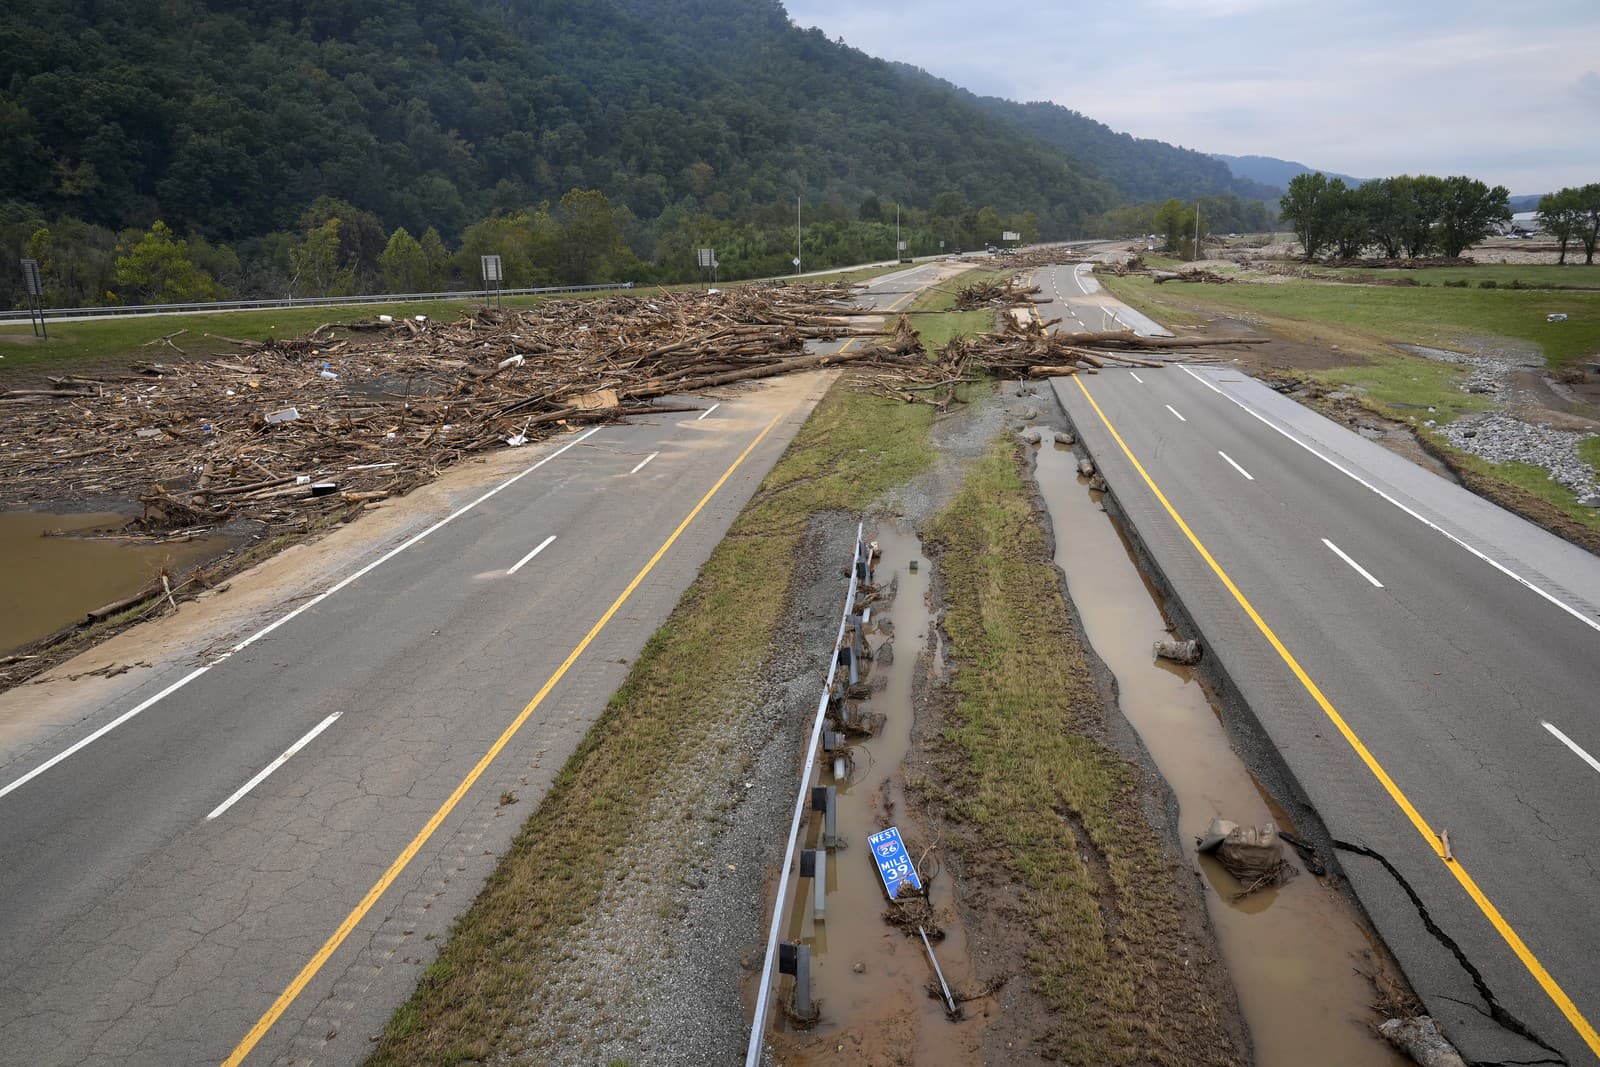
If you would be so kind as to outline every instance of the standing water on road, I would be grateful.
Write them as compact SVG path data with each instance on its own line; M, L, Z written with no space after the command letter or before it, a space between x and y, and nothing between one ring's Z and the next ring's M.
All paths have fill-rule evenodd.
M1047 446L1036 453L1036 478L1054 530L1055 556L1090 643L1117 680L1119 709L1137 731L1178 801L1184 849L1205 878L1208 911L1249 1028L1260 1067L1324 1063L1353 1067L1396 1067L1408 1063L1374 1033L1374 986L1361 972L1373 973L1383 952L1369 938L1350 906L1332 887L1303 870L1280 887L1260 890L1236 900L1243 887L1210 856L1198 856L1191 845L1216 816L1247 826L1272 822L1292 832L1284 812L1267 796L1230 745L1216 710L1192 671L1153 659L1152 642L1168 636L1158 596L1147 584L1115 525L1078 475L1071 451Z

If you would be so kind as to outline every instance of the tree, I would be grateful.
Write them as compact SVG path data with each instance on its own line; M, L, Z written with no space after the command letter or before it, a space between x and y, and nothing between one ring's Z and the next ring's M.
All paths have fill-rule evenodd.
M1399 259L1404 255L1415 209L1410 177L1400 176L1380 179L1366 182L1359 188L1367 215L1367 223L1370 240L1382 247L1385 255L1391 260Z
M1348 188L1340 177L1329 181L1325 194L1324 212L1326 217L1328 240L1334 244L1338 259L1351 259L1357 257L1370 240L1371 232L1367 202L1373 194L1363 195L1360 187L1354 189Z
M296 243L289 253L291 272L291 292L297 286L303 291L316 296L346 295L354 290L354 271L340 266L340 218L332 218L314 228Z
M157 220L148 231L135 241L131 238L138 231L130 231L118 249L124 253L115 260L115 282L124 294L141 303L190 303L217 299L220 294L215 279L196 265L191 257L188 242L178 238L163 221Z
M1554 193L1542 196L1539 202L1537 219L1540 227L1558 241L1560 251L1558 263L1565 264L1569 244L1581 231L1585 216L1580 199L1580 188L1566 187Z
M428 286L429 262L421 244L401 226L395 230L379 258L380 266L387 290L392 293L414 293L424 291Z
M437 230L430 226L424 233L420 243L427 267L424 286L428 291L436 291L443 288L448 280L450 254Z
M1509 191L1503 186L1488 187L1484 182L1465 176L1453 176L1443 180L1439 205L1436 239L1444 255L1454 258L1495 231L1496 225L1510 220Z
M1585 264L1593 265L1597 245L1600 241L1600 183L1590 183L1577 190L1575 199L1581 213L1577 236L1585 251Z
M596 189L584 190L573 189L562 197L556 213L559 228L558 249L558 270L561 281L567 284L579 284L616 279L604 276L625 271L632 266L634 258L626 243L612 207L604 193Z
M858 210L858 220L865 222L878 222L882 220L883 210L880 200L875 194L870 194L862 200Z
M1405 251L1409 258L1419 258L1425 255L1436 245L1435 225L1442 213L1445 194L1445 180L1435 176L1419 175L1405 178L1407 199L1406 214Z
M1329 238L1331 229L1329 193L1329 181L1320 171L1298 175L1290 181L1287 191L1280 201L1280 214L1284 220L1290 222L1308 260L1315 259Z

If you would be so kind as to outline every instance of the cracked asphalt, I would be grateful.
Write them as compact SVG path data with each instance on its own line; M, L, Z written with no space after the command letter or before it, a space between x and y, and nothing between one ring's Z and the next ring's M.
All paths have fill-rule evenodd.
M1425 838L1212 569L1143 479L1075 380L1056 380L1055 389L1148 557L1207 646L1208 665L1242 714L1234 735L1304 828L1316 828L1427 1007L1470 1062L1596 1062L1600 1047L1584 1029L1600 1018L1600 884L1595 877L1600 848L1600 764L1600 560L1226 368L1164 368L1145 371L1108 370L1082 383L1166 498L1430 828ZM1490 913L1496 910L1538 963L1521 959ZM1443 860L1433 841L1447 830L1453 859ZM1465 890L1462 871L1483 893L1482 905Z

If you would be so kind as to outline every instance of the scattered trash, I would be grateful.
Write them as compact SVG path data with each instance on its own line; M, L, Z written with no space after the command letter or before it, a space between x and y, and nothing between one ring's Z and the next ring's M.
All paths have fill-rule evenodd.
M521 432L506 438L506 444L512 447L519 447L528 443L527 431L532 421L531 415L525 422Z
M387 314L381 314L377 316L379 322L385 324L390 324L394 322L393 317Z
M309 488L313 497L325 496L330 495L338 491L338 487L336 483L330 482L320 482L316 483L312 483Z
M1547 315L1547 322L1554 323L1564 322L1568 320L1568 315L1565 313L1551 313Z
M318 376L325 380L334 381L338 380L339 375L331 370L331 364L324 362Z
M526 361L524 356L520 354L516 354L500 361L497 365L497 369L504 370L513 367L523 367Z
M294 406L280 410L266 413L263 417L266 423L274 425L286 423L298 420L301 416Z

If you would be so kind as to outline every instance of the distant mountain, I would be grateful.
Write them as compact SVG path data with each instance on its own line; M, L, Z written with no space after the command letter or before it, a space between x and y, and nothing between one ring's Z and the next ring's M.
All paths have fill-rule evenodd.
M1234 175L1228 167L1205 153L1123 133L1071 109L1052 102L1021 103L996 97L978 96L912 65L892 64L910 84L947 91L1010 126L1025 131L1057 149L1110 184L1125 200L1148 201L1177 197L1184 198L1231 193L1244 198L1277 200L1282 189Z
M1261 183L1279 190L1279 196L1295 176L1320 170L1298 162L1257 155L1233 156L1211 152L1211 158L1222 161L1236 177ZM1350 186L1360 185L1366 180L1327 170L1322 168L1320 172L1330 179L1341 178Z
M1512 196L1509 200L1510 210L1514 213L1520 213L1538 210L1538 203L1545 194L1528 194Z

